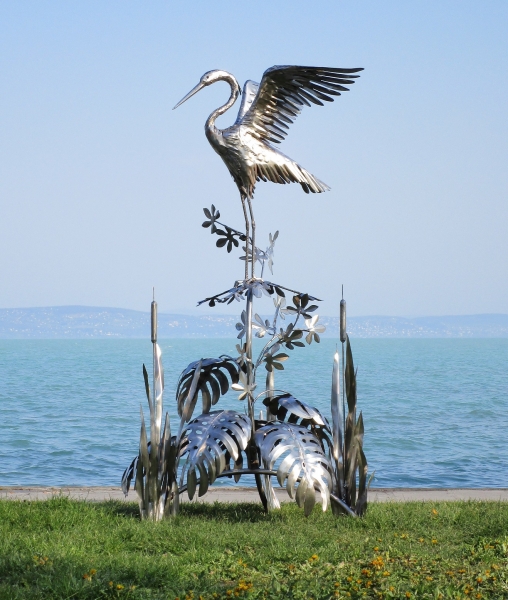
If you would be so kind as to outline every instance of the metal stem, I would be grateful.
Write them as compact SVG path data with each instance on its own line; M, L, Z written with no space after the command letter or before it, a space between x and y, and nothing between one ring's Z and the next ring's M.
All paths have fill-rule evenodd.
M153 400L154 416L156 427L156 433L157 431L157 400L156 393L155 378L156 380L155 373L156 350L156 343L153 343L153 367L152 371L153 385ZM160 439L153 440L154 445L158 445Z
M245 200L246 200L244 196L241 196L242 206L244 214L246 231L246 244L245 267L245 280L249 279L248 278L248 265L249 249L250 231L249 222Z
M246 314L246 326L245 333L246 357L247 379L247 383L250 387L253 383L252 354L252 316L253 294L251 288L247 291ZM253 434L255 430L254 402L251 394L249 392L248 399L248 413L251 420L252 428Z
M342 393L343 415L343 422L344 440L344 444L345 442L345 425L346 421L345 404L345 373L344 350L344 344L343 341L341 345L342 347Z
M246 343L245 341L246 350L247 385L250 387L254 384L255 372L252 367L252 317L253 293L251 288L247 293L246 320ZM249 446L247 452L249 467L256 470L259 466L259 458L257 453L257 449L254 443L254 435L256 428L255 424L254 405L254 399L250 391L247 398L248 404L248 412L251 422L251 436ZM268 509L267 499L262 484L261 477L259 474L255 474L256 485L258 490L259 495L265 511Z
M254 278L255 267L256 257L255 232L256 228L254 216L250 197L247 198L248 203L251 221L252 231L251 262L251 277Z
M345 400L345 373L344 350L344 342L341 343L342 349L342 388L343 422L343 461L344 483L344 490L347 486L346 468L347 464L346 453L346 423Z

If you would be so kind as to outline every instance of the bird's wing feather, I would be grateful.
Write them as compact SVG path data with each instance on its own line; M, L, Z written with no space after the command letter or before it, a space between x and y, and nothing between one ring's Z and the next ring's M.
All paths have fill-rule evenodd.
M333 101L332 96L339 96L342 92L350 89L344 86L354 84L354 79L360 76L354 74L363 70L362 68L348 69L317 67L287 66L275 66L265 71L254 99L250 104L244 95L237 122L250 127L252 134L263 141L279 143L284 139L287 134L289 126L298 115L304 105L309 106L313 104L323 105L323 101Z
M243 117L250 108L258 91L259 87L259 83L255 82L251 80L247 80L244 85L243 92L242 100L240 106L236 122L239 123Z

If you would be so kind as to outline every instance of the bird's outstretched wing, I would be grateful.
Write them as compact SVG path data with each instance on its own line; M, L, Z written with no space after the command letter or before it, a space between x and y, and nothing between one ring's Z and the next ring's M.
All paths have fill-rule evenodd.
M351 85L359 75L353 74L363 70L362 68L348 69L317 67L287 66L275 66L265 71L255 97L249 107L245 106L240 111L237 122L251 127L251 133L259 139L270 142L279 143L284 140L290 125L298 115L304 105L311 107L311 103L323 106L323 101L333 102L332 96L339 96L344 91L350 91L345 85Z

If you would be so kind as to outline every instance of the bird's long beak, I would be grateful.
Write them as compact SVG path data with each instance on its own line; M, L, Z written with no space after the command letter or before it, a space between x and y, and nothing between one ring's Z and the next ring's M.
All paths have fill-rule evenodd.
M173 110L177 108L186 101L206 86L201 82L193 88L184 98L173 107Z

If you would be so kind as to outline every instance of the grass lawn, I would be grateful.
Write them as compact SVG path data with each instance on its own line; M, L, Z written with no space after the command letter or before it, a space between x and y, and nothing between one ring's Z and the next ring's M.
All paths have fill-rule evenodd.
M136 505L113 502L92 504L61 498L42 502L0 501L0 600L34 598L64 599L123 598L140 599L285 598L329 599L335 598L508 598L508 503L480 502L372 504L364 519L337 518L316 508L307 520L295 505L287 504L279 511L266 516L256 504L183 505L177 519L160 523L140 522Z

